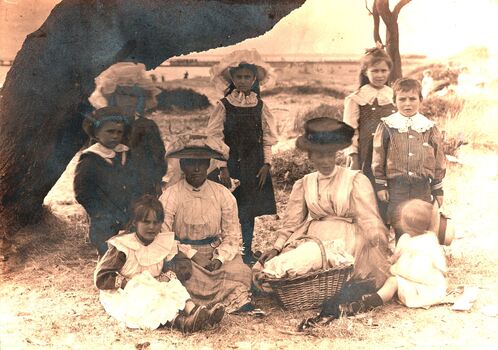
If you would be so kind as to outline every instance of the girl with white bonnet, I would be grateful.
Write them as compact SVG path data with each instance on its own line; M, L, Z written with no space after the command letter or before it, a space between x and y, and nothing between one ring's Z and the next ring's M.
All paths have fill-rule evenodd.
M89 99L93 106L97 108L108 106L118 106L130 120L130 134L122 142L130 147L134 155L134 160L137 165L138 178L144 193L159 196L161 192L161 181L167 170L167 165L165 159L165 147L158 126L153 120L146 118L146 111L157 106L156 96L161 92L147 75L144 64L132 62L118 62L105 71L96 78L96 89Z

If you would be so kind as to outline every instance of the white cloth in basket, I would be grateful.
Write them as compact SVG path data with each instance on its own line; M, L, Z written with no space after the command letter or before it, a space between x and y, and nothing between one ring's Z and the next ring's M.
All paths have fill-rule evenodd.
M300 276L313 271L317 271L322 269L322 260L321 251L318 243L311 241L302 242L296 241L292 243L296 248L284 252L272 259L266 262L262 271L265 274L274 278L284 278ZM331 241L323 241L327 259L328 267L333 267L346 266L354 263L354 257L345 250L345 245L343 240L333 240Z

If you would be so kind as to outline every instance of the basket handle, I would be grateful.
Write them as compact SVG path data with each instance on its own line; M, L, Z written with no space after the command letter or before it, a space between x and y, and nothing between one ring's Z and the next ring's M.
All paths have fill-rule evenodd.
M309 236L304 236L296 238L296 242L298 240L311 240L315 242L319 247L321 252L322 262L322 269L325 270L328 268L328 262L325 250L325 248L321 240L315 237Z

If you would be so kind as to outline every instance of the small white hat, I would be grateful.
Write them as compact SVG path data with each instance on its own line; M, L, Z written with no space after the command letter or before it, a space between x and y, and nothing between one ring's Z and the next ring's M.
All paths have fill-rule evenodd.
M211 79L217 88L224 91L231 83L230 69L238 67L241 64L250 64L255 66L257 71L256 76L260 85L268 84L274 80L273 69L265 62L263 60L259 53L254 49L250 50L236 50L221 59L221 60L218 64L211 67L210 71Z

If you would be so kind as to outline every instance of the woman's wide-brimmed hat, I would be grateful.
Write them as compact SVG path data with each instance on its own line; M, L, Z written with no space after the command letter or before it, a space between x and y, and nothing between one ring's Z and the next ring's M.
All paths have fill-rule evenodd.
M172 142L166 144L166 157L170 158L191 159L215 159L224 161L228 159L229 148L225 143L220 140L200 134L190 134L186 135L181 135Z
M267 64L256 50L252 49L253 50L240 50L234 51L221 59L219 63L211 67L210 72L211 78L216 87L220 90L224 90L229 86L232 81L230 74L230 69L238 67L241 64L247 64L254 65L256 69L256 77L260 85L267 85L274 81L273 71L269 64Z
M116 107L105 107L95 110L93 113L86 115L84 121L83 119L82 127L85 132L89 137L94 138L95 136L95 131L101 127L105 122L109 122L111 121L115 122L122 123L127 127L129 126L130 122L129 118L124 113L121 108L114 106Z
M303 151L337 151L345 148L351 145L354 133L354 129L345 123L328 117L321 117L307 120L304 125L304 134L298 137L296 141L296 147Z

